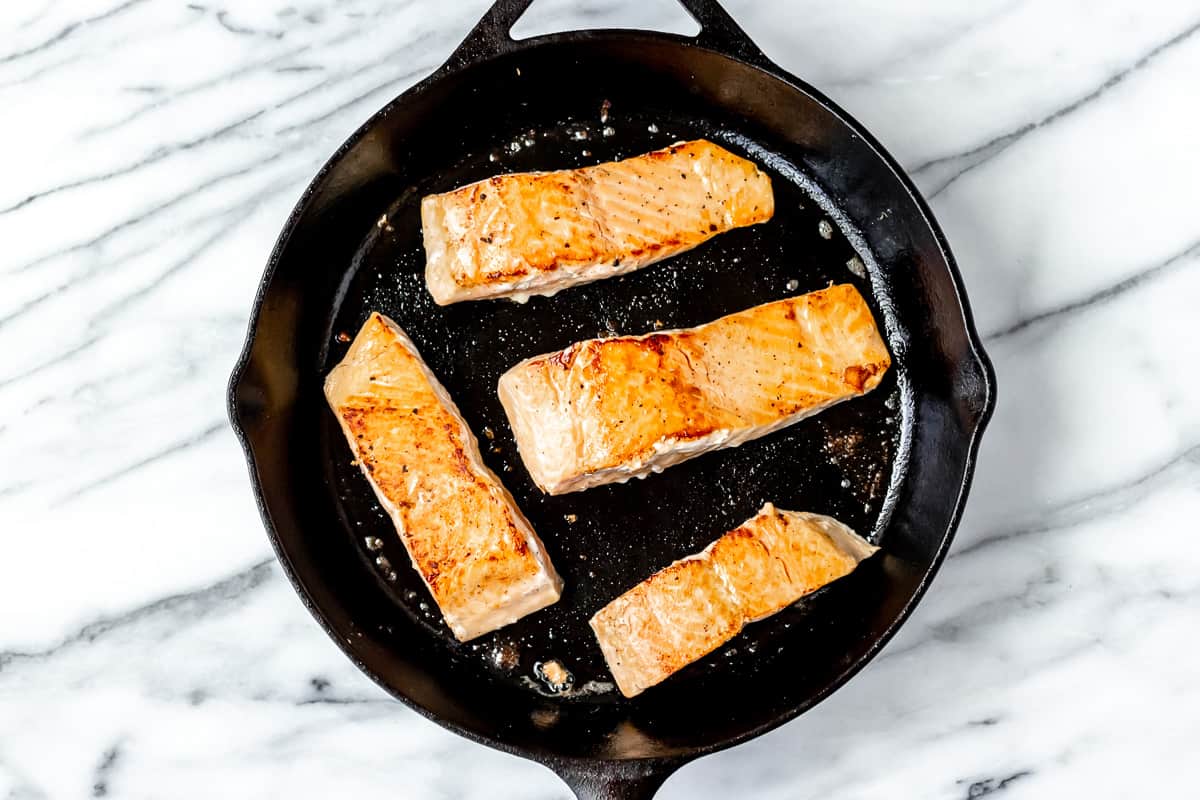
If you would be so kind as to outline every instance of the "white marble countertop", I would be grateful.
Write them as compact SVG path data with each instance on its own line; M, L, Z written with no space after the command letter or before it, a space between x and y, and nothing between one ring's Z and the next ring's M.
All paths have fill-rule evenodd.
M263 264L286 215L317 167L371 112L440 63L489 1L377 0L27 0L0 9L0 559L0 798L159 797L564 798L567 790L544 768L460 740L392 701L353 668L310 618L274 564L251 497L241 452L226 422L223 393ZM949 561L910 623L861 675L813 711L767 736L686 767L665 785L661 798L762 798L1181 797L1197 791L1190 768L1200 735L1200 337L1200 9L1194 1L1077 0L892 3L728 0L729 7L771 58L820 87L868 126L915 176L951 239L999 377L1000 404L983 446L974 491ZM605 26L679 29L680 14L671 0L540 0L525 31Z

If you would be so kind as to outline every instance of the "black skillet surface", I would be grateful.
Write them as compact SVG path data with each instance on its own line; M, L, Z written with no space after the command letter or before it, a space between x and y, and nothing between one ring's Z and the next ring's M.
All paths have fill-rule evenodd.
M391 694L461 734L555 767L582 796L647 796L683 761L751 737L808 709L866 663L912 609L946 550L966 494L975 448L993 401L992 374L975 335L949 252L927 209L894 163L866 133L809 87L771 65L713 2L684 1L704 28L697 38L624 31L575 32L514 43L506 33L530 0L501 0L443 68L371 119L329 162L290 217L264 278L245 353L231 381L231 416L246 448L262 513L281 560L308 607L353 660ZM541 495L522 466L494 389L499 374L523 358L593 336L690 326L761 303L848 280L869 297L896 363L876 392L761 440L693 460L643 480L557 497ZM769 223L725 234L686 254L633 274L517 304L489 300L438 308L423 288L419 198L500 172L573 167L621 158L691 138L707 138L758 162L773 178L777 213ZM409 333L480 439L485 460L504 480L544 541L567 586L559 604L468 644L454 641L356 466L321 395L321 381L373 309L391 316ZM756 512L763 503L835 515L884 548L854 574L750 629L712 655L632 701L616 693L585 620L613 597L682 555L694 552ZM554 696L536 677L536 663L559 659L575 676L572 691Z

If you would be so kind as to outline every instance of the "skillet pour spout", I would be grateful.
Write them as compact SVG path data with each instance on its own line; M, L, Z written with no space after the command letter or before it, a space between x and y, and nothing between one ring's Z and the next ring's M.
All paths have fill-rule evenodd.
M650 798L671 773L690 760L744 742L794 718L843 685L877 654L918 604L949 548L969 490L979 440L995 402L995 385L948 242L910 179L870 133L815 89L772 63L714 0L678 0L702 26L696 37L628 30L574 31L515 41L508 32L532 0L498 0L441 68L376 113L334 153L301 197L274 247L252 311L247 341L229 386L230 419L242 443L265 527L289 581L330 637L364 673L411 709L471 740L547 765L584 799ZM764 439L686 462L647 479L556 497L542 496L523 469L495 390L497 378L516 362L613 328L630 335L697 324L832 283L853 282L870 304L894 363L876 391ZM419 199L506 171L566 169L636 155L683 140L703 137L754 161L771 177L777 208L772 222L726 233L654 267L516 305L501 300L437 307L424 286ZM504 482L544 542L568 587L559 603L470 643L459 643L442 622L399 541L346 447L321 391L324 377L346 352L338 333L357 330L374 310L393 318L409 334L474 431L495 432L482 457ZM743 632L731 645L631 700L616 693L586 619L642 579L751 517L765 503L835 516L882 548L854 573ZM536 659L567 663L583 692L549 697L530 679ZM602 134L597 112L604 105L612 114ZM853 257L867 267L865 276L846 270ZM384 543L381 553L364 546L364 537ZM397 565L392 577L376 564Z

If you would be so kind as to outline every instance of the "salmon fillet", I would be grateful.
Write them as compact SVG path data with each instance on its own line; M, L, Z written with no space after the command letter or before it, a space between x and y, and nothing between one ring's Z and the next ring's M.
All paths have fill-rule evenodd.
M589 620L619 689L627 697L635 696L707 654L738 634L745 625L776 613L802 597L853 571L859 562L879 550L837 520L823 515L778 510L768 502L757 515L717 540L700 553L677 561L613 600Z
M760 437L875 388L890 365L890 357L866 303L855 287L845 284L751 308L694 328L636 336L581 341L559 352L523 360L500 377L498 390L524 463L537 485L548 494L560 494L649 474L698 455Z
M465 300L508 297L522 303L534 294L553 294L560 289L626 273L687 250L720 233L771 219L774 206L770 180L755 164L707 141L698 139L632 158L581 169L501 175L422 199L421 212L426 261L426 285L437 303L443 305Z
M499 479L481 461L477 442L448 394L432 374L405 333L391 320L374 312L362 327L344 358L325 380L325 393L356 458L383 507L387 510L411 559L457 639L465 641L510 623L559 600L562 583L536 534Z

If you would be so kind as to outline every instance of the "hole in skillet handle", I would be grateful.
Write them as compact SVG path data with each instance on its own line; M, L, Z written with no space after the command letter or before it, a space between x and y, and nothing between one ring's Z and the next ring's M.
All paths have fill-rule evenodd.
M438 71L439 74L453 72L487 60L510 51L518 44L511 34L512 27L535 0L497 0L465 38ZM770 62L758 47L716 0L676 0L700 26L700 31L692 39L696 45L718 52L747 63L762 66L771 66Z

